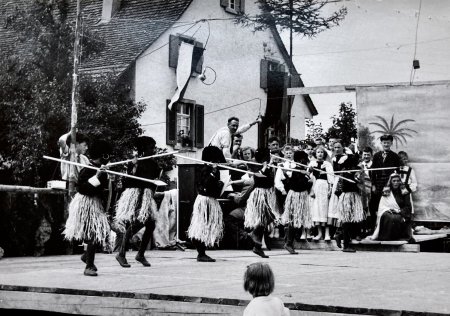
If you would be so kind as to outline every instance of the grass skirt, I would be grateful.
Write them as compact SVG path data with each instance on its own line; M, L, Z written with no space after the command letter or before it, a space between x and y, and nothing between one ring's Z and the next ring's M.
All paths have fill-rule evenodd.
M138 221L145 224L148 219L155 219L155 213L157 210L157 205L153 197L154 195L153 191L148 188L126 188L117 202L115 220L116 224L124 229L127 223Z
M267 189L265 188L255 188L251 193L247 202L244 216L245 218L244 225L248 228L255 228L261 226L266 226L271 223L279 220L280 216L275 192L274 188Z
M281 224L285 225L289 224L296 228L310 228L313 226L311 214L309 204L309 195L307 191L297 192L290 190L287 195L284 206L284 211L281 217Z
M188 238L195 239L202 241L207 247L211 247L222 239L224 226L222 210L218 201L214 198L201 195L198 195L194 203L192 216L190 225L188 229Z
M63 234L67 240L91 240L97 243L104 244L110 230L110 226L100 198L95 196L88 196L77 193L72 200L69 206L69 213Z
M338 206L338 210L340 218L339 218L341 222L346 223L353 222L355 223L363 221L365 219L365 215L362 203L361 197L358 193L354 192L343 192L339 198Z
M316 181L312 190L313 190L315 197L311 198L310 202L312 221L318 223L327 223L328 215L328 208L329 204L328 193L328 184L327 180L319 179Z

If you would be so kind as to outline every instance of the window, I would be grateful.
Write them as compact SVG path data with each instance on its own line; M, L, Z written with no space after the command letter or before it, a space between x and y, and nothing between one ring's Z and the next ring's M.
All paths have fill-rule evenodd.
M204 144L204 106L198 104L194 101L182 99L181 101L174 104L171 111L166 107L166 141L167 145L171 145L177 148L203 148ZM171 100L167 100L167 104L169 104Z
M285 72L285 66L278 61L274 60L264 59L262 59L260 63L260 87L264 89L268 88L268 76L269 72Z
M226 12L233 14L241 14L245 13L245 0L220 0L220 5L224 8Z
M178 35L170 35L169 40L169 67L176 68L178 63L179 48L182 41L183 42L193 44L194 46L192 61L192 74L196 73L198 74L202 73L203 61L203 43L195 41L195 38L177 34Z

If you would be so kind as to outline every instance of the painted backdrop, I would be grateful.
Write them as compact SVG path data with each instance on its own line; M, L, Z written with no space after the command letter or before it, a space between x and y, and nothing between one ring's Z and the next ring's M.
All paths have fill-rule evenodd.
M437 220L450 221L450 82L442 84L432 84L408 86L357 87L356 95L359 130L369 129L370 135L374 137L374 145L379 147L379 136L386 133L394 135L394 144L392 149L396 152L401 151L407 151L411 165L415 171L418 183L418 190L413 196L416 220Z

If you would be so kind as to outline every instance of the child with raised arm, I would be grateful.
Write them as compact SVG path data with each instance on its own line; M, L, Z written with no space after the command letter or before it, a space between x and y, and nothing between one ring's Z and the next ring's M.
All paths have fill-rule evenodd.
M312 226L312 221L311 212L309 204L309 191L312 185L312 182L305 167L295 167L298 172L292 171L292 174L287 185L288 192L284 206L284 211L281 217L281 221L285 228L285 243L284 248L291 254L297 254L294 248L294 241L295 229L299 229L302 228L302 235L309 234L309 230ZM306 153L302 151L299 151L294 153L294 161L302 165L307 165L308 161L308 157Z
M74 240L84 241L87 245L86 251L80 259L87 264L83 275L90 276L97 276L97 269L94 263L96 246L98 244L104 244L110 228L102 200L103 192L108 186L108 180L104 165L108 163L110 155L112 151L111 146L106 142L101 140L97 140L90 146L90 158L89 165L100 168L98 171L88 168L81 169L79 174L77 188L79 193L76 193L69 206L69 214L63 234L67 240Z
M202 156L202 160L206 162L214 163L214 165L206 164L202 167L199 182L197 187L198 193L194 203L190 225L188 229L188 236L198 251L197 262L215 262L216 260L206 255L206 248L213 246L221 240L223 236L223 229L224 227L222 210L217 200L220 196L224 184L220 179L220 174L216 163L225 163L226 161L222 152L218 147L212 146L208 146L203 149Z
M245 309L243 315L246 316L289 316L290 314L289 309L284 306L284 304L280 298L270 295L274 289L274 275L269 265L261 262L257 262L249 265L244 275L244 289L250 293L253 297L253 298Z

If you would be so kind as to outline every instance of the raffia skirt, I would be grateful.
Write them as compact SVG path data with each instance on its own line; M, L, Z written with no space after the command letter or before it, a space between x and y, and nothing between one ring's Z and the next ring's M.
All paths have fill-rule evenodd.
M197 195L194 205L190 225L188 229L188 238L199 240L202 242L208 247L212 247L222 239L224 226L222 210L219 203L215 198L201 195Z
M327 223L329 202L328 195L328 181L323 179L318 179L315 183L313 190L315 197L310 199L311 203L310 205L311 209L312 221L318 224L321 223Z
M337 208L339 213L339 217L340 221L344 223L348 223L352 222L355 223L363 221L365 219L365 215L362 202L361 196L356 192L344 192L339 196L338 206Z
M69 206L69 213L63 234L67 240L91 240L97 243L104 245L110 229L109 222L100 198L95 196L88 196L77 193L72 200Z
M284 206L284 211L281 217L281 223L284 225L291 225L296 228L309 228L313 227L311 214L309 204L309 195L307 191L297 192L290 190L287 195Z
M273 188L255 188L251 193L247 202L244 217L244 226L247 228L255 228L261 226L266 226L271 223L280 219L280 214L276 196L275 189Z
M155 215L157 211L157 205L153 197L155 192L148 188L126 188L118 200L116 207L116 214L114 220L118 227L122 230L124 230L127 223L138 221L145 224L148 219L155 219Z

